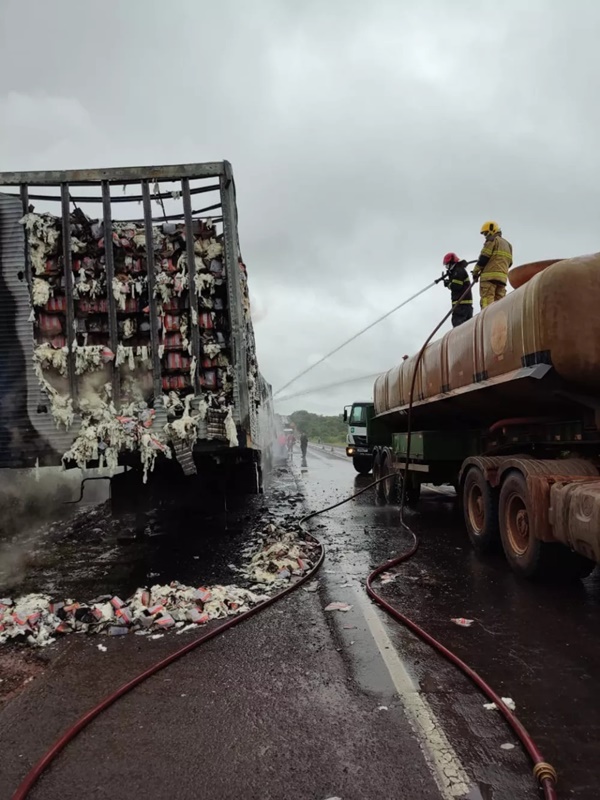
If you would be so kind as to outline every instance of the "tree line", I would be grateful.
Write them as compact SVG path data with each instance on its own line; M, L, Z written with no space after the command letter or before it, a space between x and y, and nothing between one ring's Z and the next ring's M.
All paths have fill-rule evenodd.
M300 433L305 432L311 441L317 441L320 439L323 443L332 444L345 444L347 427L341 415L328 416L315 414L304 410L300 410L292 413L289 418L295 425Z

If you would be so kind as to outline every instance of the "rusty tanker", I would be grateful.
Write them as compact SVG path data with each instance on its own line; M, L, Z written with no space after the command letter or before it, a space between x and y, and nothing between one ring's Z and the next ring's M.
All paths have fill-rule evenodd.
M426 347L420 357L416 355L376 379L373 404L354 404L351 415L362 413L367 425L368 455L361 456L363 473L367 457L376 477L390 475L377 489L382 502L396 503L406 474L405 497L413 508L419 501L421 484L453 484L463 508L467 532L474 547L481 553L501 544L512 570L526 577L549 575L585 577L600 559L600 253L557 261L545 261L514 268L509 275L511 285L519 288ZM348 453L356 458L362 448L349 442Z

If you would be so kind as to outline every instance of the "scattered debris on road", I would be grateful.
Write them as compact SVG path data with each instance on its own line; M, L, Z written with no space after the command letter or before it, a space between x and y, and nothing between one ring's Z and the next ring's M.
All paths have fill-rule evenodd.
M509 710L514 711L516 710L516 705L513 699L509 697L502 697L501 699L503 703ZM485 703L483 707L487 710L497 710L497 704L492 702L490 703Z
M138 588L127 600L106 594L84 604L69 598L57 600L46 594L30 594L16 599L4 598L0 601L0 644L11 642L43 647L55 642L58 635L71 633L106 634L113 636L176 629L181 632L216 619L221 619L242 613L291 581L297 580L313 567L317 556L318 546L302 538L300 528L283 529L271 522L258 533L258 547L246 553L250 560L236 571L249 585L248 589L237 585L189 586L176 581ZM149 638L158 638L162 633Z
M341 602L333 602L324 608L325 611L337 611L346 612L351 610L354 606Z
M510 743L505 743L501 745L501 749L506 750L511 750L515 748L515 745Z
M459 626L465 627L469 627L473 624L474 620L470 619L460 618L451 618L452 622Z
M381 576L381 584L384 585L389 583L395 580L396 577L397 576L388 572L384 572Z
M307 584L303 589L306 592L312 593L317 591L319 587L319 584L318 579Z

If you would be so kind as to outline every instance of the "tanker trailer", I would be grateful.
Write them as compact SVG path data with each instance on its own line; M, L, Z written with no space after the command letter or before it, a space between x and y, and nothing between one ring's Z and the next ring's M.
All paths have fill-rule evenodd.
M420 361L416 355L378 377L374 389L374 414L368 421L368 443L373 449L374 477L391 476L377 487L381 501L397 503L407 466L406 503L413 508L419 501L421 483L455 486L469 537L476 551L486 552L501 542L507 560L515 573L529 578L548 574L585 577L600 559L600 253L543 264L545 268L527 270L533 277L507 296L427 346ZM407 464L409 416L412 435ZM410 406L410 387L415 375L412 410Z

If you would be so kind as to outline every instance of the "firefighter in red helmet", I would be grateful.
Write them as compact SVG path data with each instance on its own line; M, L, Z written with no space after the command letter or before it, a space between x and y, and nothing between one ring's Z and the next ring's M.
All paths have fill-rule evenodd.
M467 261L459 259L456 253L450 252L443 257L443 264L446 270L443 276L443 284L451 290L452 313L452 326L456 327L471 319L473 315L473 303L471 290L463 297L464 291L471 283L467 269Z

